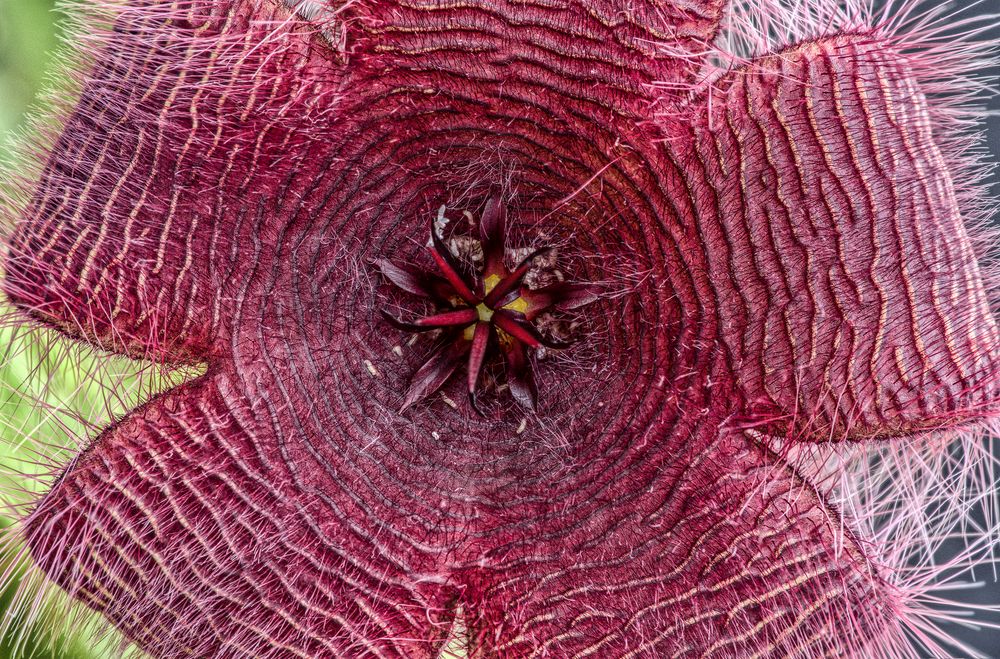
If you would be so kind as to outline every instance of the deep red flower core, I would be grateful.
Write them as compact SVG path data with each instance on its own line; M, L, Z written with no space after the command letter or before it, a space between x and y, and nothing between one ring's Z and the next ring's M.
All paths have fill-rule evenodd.
M560 281L538 288L529 287L525 281L536 260L552 251L545 247L532 251L510 270L506 264L506 212L498 199L489 199L480 221L478 246L481 251L481 265L471 278L432 225L428 247L439 271L438 275L383 261L378 262L382 273L394 284L408 293L434 300L443 311L406 323L383 311L384 317L397 328L412 332L447 330L444 339L413 377L403 404L403 409L437 391L457 368L459 361L467 356L468 366L467 391L472 408L482 414L477 401L477 391L488 352L499 349L505 357L507 384L515 400L525 409L536 411L537 391L528 349L567 347L566 343L543 335L532 323L551 309L571 309L588 304L596 298L597 287ZM446 208L442 206L437 217L444 224Z
M828 473L801 471L785 453L821 442L873 442L975 424L1000 412L1000 337L951 176L946 137L933 129L922 76L879 29L823 35L756 58L697 86L728 6L721 0L462 0L366 0L322 3L267 0L120 0L102 21L104 45L9 241L3 286L16 305L69 336L114 351L161 361L205 363L206 375L155 398L103 431L60 475L22 525L32 557L51 580L107 617L154 657L436 657L456 623L466 624L471 657L758 657L905 654L906 591L862 526L828 496ZM573 259L573 282L611 282L622 295L600 295L586 307L586 340L544 362L533 375L546 384L535 413L478 415L423 397L440 384L475 392L491 334L513 346L542 342L528 318L532 295L554 292L519 286L526 264L505 254L491 225L506 206L525 244L557 245ZM472 366L465 384L420 375L423 352L397 350L401 335L382 315L394 287L438 301L415 326L474 327L454 341ZM483 270L466 274L437 230L427 252L428 225L441 205L473 211L483 227ZM507 380L515 398L529 409L536 402L515 350L506 350ZM436 279L406 268L431 258Z

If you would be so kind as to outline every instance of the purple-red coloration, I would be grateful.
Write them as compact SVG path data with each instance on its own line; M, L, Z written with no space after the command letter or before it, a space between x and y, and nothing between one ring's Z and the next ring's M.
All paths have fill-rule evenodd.
M530 361L526 357L526 348L566 347L565 343L545 338L531 323L538 315L555 308L569 309L588 304L596 299L597 288L583 284L559 282L535 290L527 286L525 279L536 259L550 252L550 248L541 248L525 256L511 272L504 263L506 233L503 205L492 197L486 205L479 229L483 266L474 283L469 283L460 266L432 224L429 250L443 277L382 261L378 264L386 278L408 293L433 299L440 308L449 309L405 323L383 310L383 315L390 324L405 331L422 332L438 329L451 331L413 378L403 404L403 410L434 392L444 383L456 366L454 355L468 354L468 394L471 405L477 412L482 413L477 403L477 392L486 356L491 346L498 347L506 357L508 383L517 402L530 411L536 411L537 397ZM444 206L438 216L444 220Z
M933 82L885 30L820 34L747 61L700 85L727 9L723 0L562 0L557 2L405 0L293 3L276 0L120 0L102 18L112 27L9 243L4 288L15 305L71 337L114 351L166 362L207 363L206 375L157 397L107 429L64 471L22 525L31 555L50 579L100 612L153 657L435 657L461 614L471 657L658 657L907 656L910 592L856 517L836 505L821 477L792 463L787 451L828 441L873 442L980 424L1000 413L1000 338L951 174L953 152L924 93ZM499 309L528 269L518 267L498 294L485 281L507 277L502 236L512 228L519 244L557 245L577 280L615 284L613 297L555 281L522 290L521 315ZM440 205L482 213L483 277L473 280L434 231L436 276L400 265L424 258L428 219ZM385 280L409 294L449 302L417 328L475 323L472 337L458 337L427 359L425 343L396 347L400 333L384 319ZM529 413L496 396L497 414L480 416L427 394L467 389L497 378L483 367L490 335L499 329L511 337L505 357L511 394ZM534 325L541 310L587 304L576 347L532 367L525 347L540 341ZM469 381L450 377L468 354ZM519 219L507 228L495 196ZM492 321L457 310L489 306Z

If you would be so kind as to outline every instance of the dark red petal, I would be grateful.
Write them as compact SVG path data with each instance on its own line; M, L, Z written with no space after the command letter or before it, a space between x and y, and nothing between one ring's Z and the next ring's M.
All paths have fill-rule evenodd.
M523 343L516 339L511 339L506 345L504 352L507 362L507 380L510 391L516 402L529 411L536 412L538 394L531 364Z
M506 228L505 208L498 198L493 197L488 200L480 223L480 236L484 257L483 278L492 276L503 277L507 274L504 263Z
M726 5L725 0L686 0L682 2L653 0L569 0L557 3L487 2L437 2L430 4L385 0L374 2L343 3L351 31L348 36L359 66L371 66L372 81L391 89L438 89L448 97L465 95L476 99L489 115L501 112L510 117L523 116L534 104L558 95L572 103L584 98L597 99L612 112L634 119L645 115L657 100L682 96L703 64L700 55L714 39ZM424 95L426 100L434 103L433 95Z
M475 305L480 300L463 276L461 267L447 246L440 237L435 226L435 220L431 220L431 231L432 245L430 251L442 274L459 296L468 304Z
M412 377L400 411L404 411L415 403L424 399L439 389L449 378L460 364L463 358L470 348L471 343L459 335L448 341L436 349L428 360Z
M551 251L551 247L543 247L533 252L523 259L513 271L503 279L489 292L484 301L487 307L494 308L499 305L500 301L517 288L518 288L531 267L533 260Z
M259 261L253 245L269 232L261 223L283 224L289 219L257 204L299 190L286 185L311 140L294 134L299 126L278 117L310 115L330 108L328 92L337 89L341 71L312 45L312 36L280 2L237 4L229 0L220 3L188 2L160 5L124 1L108 12L115 20L113 31L97 24L88 38L88 70L76 108L67 119L12 235L5 230L4 290L12 302L63 331L109 350L155 360L199 361L220 344L231 326L221 321L239 295L216 295L223 282L240 282ZM322 85L301 73L319 66L326 71Z
M551 308L562 310L572 310L594 302L600 297L601 287L593 284L561 282L537 289L521 288L520 295L527 303L527 308L524 313L528 321L532 320L541 313Z
M307 421L292 410L268 408L266 396L280 385L265 383L254 401L236 392L243 388L239 375L226 373L179 388L136 411L102 435L76 460L25 522L26 543L37 566L65 590L102 613L153 658L162 659L233 657L284 659L292 657L437 656L452 618L448 604L458 593L438 580L414 580L408 560L415 560L409 536L433 543L420 522L391 518L393 533L386 533L379 501L398 494L387 487L374 496L348 480L358 467L348 458L350 447L331 448L329 434L318 441L292 429L291 420Z
M865 555L865 549L809 485L797 478L793 470L756 450L738 437L708 448L706 456L692 451L675 472L648 454L649 462L606 474L596 471L574 489L553 483L546 495L545 510L558 510L559 514L539 514L521 531L511 530L501 554L510 568L475 575L467 595L478 605L465 609L471 613L472 645L485 657L528 657L542 647L548 657L716 658L873 656L871 641L889 635L898 623L897 592L882 581ZM644 486L638 489L632 479L641 479ZM503 512L515 517L513 505Z
M381 272L389 281L402 290L418 296L429 297L445 303L457 294L447 281L433 274L408 265L399 265L385 259L378 259L376 264Z
M506 309L500 309L493 313L493 323L500 329L533 348L537 348L543 345L552 348L560 349L568 347L569 343L549 339L540 334L530 323L526 321L523 315Z
M492 336L493 330L492 326L486 322L480 322L476 325L469 354L467 380L468 391L470 402L475 410L481 414L476 401L476 391L483 366L486 352Z
M394 326L405 331L416 332L423 332L448 327L469 325L477 321L478 317L477 310L470 308L465 308L420 318L412 322L407 322L397 319L384 310L379 310L384 318Z
M663 141L675 162L691 164L684 173L707 258L707 273L717 300L706 302L719 311L720 337L732 357L749 422L765 430L811 440L888 437L964 423L1000 412L1000 336L948 167L930 124L932 116L906 56L866 37L841 36L821 40L758 60L718 82L693 129L668 126L675 139Z

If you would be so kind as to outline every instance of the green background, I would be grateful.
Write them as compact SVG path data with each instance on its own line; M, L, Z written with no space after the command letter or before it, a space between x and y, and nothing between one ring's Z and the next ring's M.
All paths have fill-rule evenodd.
M53 0L0 0L0 136L6 135L22 122L24 113L43 79L58 42L53 24L57 15L53 10ZM0 143L0 154L6 148Z

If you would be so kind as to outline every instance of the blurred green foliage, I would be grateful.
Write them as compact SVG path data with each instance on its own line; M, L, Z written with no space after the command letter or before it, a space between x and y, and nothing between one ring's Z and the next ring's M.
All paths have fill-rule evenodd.
M58 44L55 22L54 0L0 0L0 142L14 128L21 124L25 112L51 66L52 58Z

